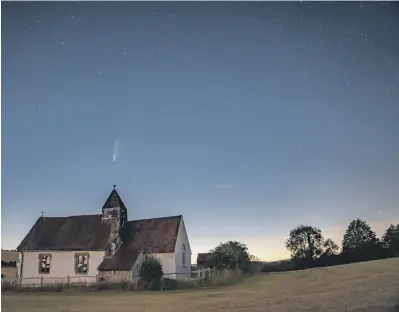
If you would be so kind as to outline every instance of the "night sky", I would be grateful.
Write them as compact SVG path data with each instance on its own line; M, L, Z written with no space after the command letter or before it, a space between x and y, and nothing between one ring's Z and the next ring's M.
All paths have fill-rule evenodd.
M62 216L99 213L114 183L128 208L129 220L183 214L195 258L197 252L205 252L222 241L237 240L247 244L251 253L268 260L286 258L288 254L283 245L290 229L301 223L315 225L339 243L348 223L358 216L368 221L379 235L390 223L399 222L399 14L397 3L297 2L215 2L34 2L13 2L1 2L2 122L2 248L15 248L43 211L45 216Z

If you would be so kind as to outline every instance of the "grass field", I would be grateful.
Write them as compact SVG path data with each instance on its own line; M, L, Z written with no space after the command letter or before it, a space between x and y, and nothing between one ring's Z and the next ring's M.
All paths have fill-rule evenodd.
M210 311L217 312L221 311L238 312L250 311L257 312L270 312L290 311L294 312L309 311L354 311L358 312L369 311L383 312L398 311L392 307L399 303L399 258L356 264L291 272L266 274L248 278L243 282L234 286L224 287L218 287L210 289L169 292L128 292L72 293L7 294L2 296L2 311L29 312L50 312L72 311L97 312L101 311L136 312L186 312Z

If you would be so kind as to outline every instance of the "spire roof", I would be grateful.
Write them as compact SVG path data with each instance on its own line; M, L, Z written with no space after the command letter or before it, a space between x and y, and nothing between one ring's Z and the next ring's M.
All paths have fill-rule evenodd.
M102 208L110 208L119 207L123 209L127 209L126 208L120 196L116 190L116 185L114 185L114 188L107 199Z

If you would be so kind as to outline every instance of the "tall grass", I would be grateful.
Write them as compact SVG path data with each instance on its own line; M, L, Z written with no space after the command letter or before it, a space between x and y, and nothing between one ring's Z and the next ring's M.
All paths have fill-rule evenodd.
M4 282L2 286L2 292L93 292L114 290L118 290L122 291L131 290L129 291L137 290L137 283L130 282L126 281L122 281L117 283L105 283L105 282L90 284L80 283L82 284L72 284L60 283L54 284L34 285L20 285Z
M140 281L137 282L125 281L110 283L104 282L89 284L68 284L64 283L50 284L36 285L32 286L28 285L21 285L13 284L5 281L2 285L2 291L5 292L88 292L111 291L130 291L149 290L141 285ZM234 284L244 279L247 275L238 274L233 271L227 270L225 271L219 272L219 274L200 280L181 280L166 278L162 279L159 288L150 290L159 290L163 291L183 289L187 289L206 288L216 286L226 286Z

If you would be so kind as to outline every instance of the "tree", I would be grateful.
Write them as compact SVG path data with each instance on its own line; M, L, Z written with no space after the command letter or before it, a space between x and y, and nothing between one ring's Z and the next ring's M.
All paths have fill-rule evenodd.
M329 238L325 240L323 244L323 256L333 256L338 254L339 247L338 246L332 239Z
M329 238L324 241L323 246L323 251L321 257L317 260L317 264L320 266L329 266L339 264L339 260L338 253L339 248L338 245L331 239Z
M162 266L158 259L151 257L147 257L147 259L141 263L140 272L139 271L140 279L140 285L142 289L147 289L151 290L160 289L161 285L161 279L163 275Z
M321 256L323 252L323 237L320 229L309 225L299 225L299 226L291 230L288 238L285 244L286 248L290 251L292 260L294 260L299 266L304 267L310 267L314 265L315 260Z
M242 269L245 271L249 269L250 262L250 257L247 246L243 244L236 241L229 241L225 243L222 243L210 251L214 259L216 268L220 270L227 269Z
M386 230L381 239L383 247L389 251L389 255L392 256L399 256L399 224L395 225L391 224Z
M249 255L249 261L257 262L261 262L262 261L261 258L258 257L254 255Z
M379 242L376 234L371 228L366 221L360 219L356 219L349 224L344 236L342 244L342 250L344 255L346 255L347 260L351 262L354 261L369 260L376 259L379 257L378 253L381 252Z

